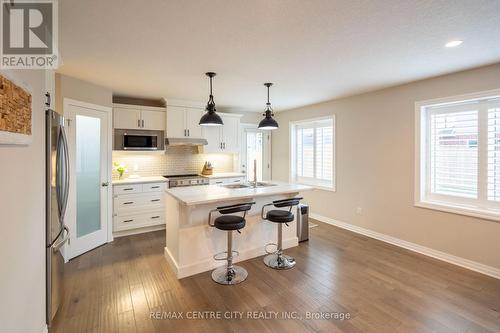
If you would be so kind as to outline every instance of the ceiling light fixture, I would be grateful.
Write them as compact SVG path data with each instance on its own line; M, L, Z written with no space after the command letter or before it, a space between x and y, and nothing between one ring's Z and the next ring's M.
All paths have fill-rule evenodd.
M461 40L454 40L452 41L451 41L445 44L445 47L450 48L458 46L462 44L464 42Z
M217 74L213 72L208 72L205 74L209 77L210 83L210 93L208 102L206 108L207 113L206 113L200 118L199 125L204 126L219 126L223 125L223 122L220 116L216 114L216 111L215 104L212 92L212 78Z
M272 118L274 115L269 98L269 88L274 84L272 83L263 83L265 84L263 85L267 87L267 101L265 111L263 115L266 117L259 123L258 127L259 129L268 130L273 130L279 128L278 124L275 119Z

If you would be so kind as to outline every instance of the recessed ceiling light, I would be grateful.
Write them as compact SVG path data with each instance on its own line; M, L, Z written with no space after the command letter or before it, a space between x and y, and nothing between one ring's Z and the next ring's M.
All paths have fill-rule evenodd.
M458 46L462 44L464 42L461 40L454 40L452 41L451 41L445 44L445 47L449 48Z

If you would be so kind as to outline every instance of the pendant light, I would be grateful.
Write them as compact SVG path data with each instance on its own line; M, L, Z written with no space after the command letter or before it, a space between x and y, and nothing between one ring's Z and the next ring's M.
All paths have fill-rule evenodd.
M210 81L210 93L208 102L206 108L207 113L206 113L200 118L199 125L204 126L219 126L223 125L223 122L220 116L216 114L216 111L215 104L212 92L212 78L217 74L213 72L208 72L205 74L209 77Z
M258 127L259 129L268 130L273 130L279 128L278 124L275 119L273 119L274 114L269 99L269 88L274 84L272 83L263 83L265 84L263 85L267 87L267 101L265 111L263 115L266 117L259 123Z

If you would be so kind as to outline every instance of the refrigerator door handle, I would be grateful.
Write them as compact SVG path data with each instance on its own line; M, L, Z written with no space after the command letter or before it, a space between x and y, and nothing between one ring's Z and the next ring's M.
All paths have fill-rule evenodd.
M56 176L55 178L57 206L60 219L61 220L62 213L63 193L63 184L61 184L61 180L62 180L60 176L63 171L62 169L61 160L63 157L62 148L63 142L62 144L61 126L59 126L59 132L57 137L56 152L56 159L55 163L56 167Z
M62 240L53 244L51 247L52 247L53 251L58 251L67 241L69 245L70 243L70 233L69 228L65 225L63 226L65 234L66 233Z
M69 157L68 144L66 134L63 126L61 126L61 134L64 150L64 188L61 207L61 212L60 216L61 218L61 222L63 223L68 201L70 176L69 169Z

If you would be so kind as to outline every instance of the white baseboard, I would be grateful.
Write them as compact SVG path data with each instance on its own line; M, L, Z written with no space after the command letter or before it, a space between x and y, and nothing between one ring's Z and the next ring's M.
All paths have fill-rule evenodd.
M486 265L470 260L456 256L403 240L390 236L367 229L358 226L343 222L317 214L310 213L310 218L348 230L369 237L397 246L449 263L477 272L499 279L500 279L500 269Z
M212 258L193 263L186 265L180 266L172 255L167 247L164 248L164 256L179 280L180 279L217 268L225 263L216 261ZM266 253L263 246L252 248L241 251L238 257L234 261L235 263L267 254ZM298 237L294 237L284 240L283 241L283 249L292 248L290 247L298 246Z

